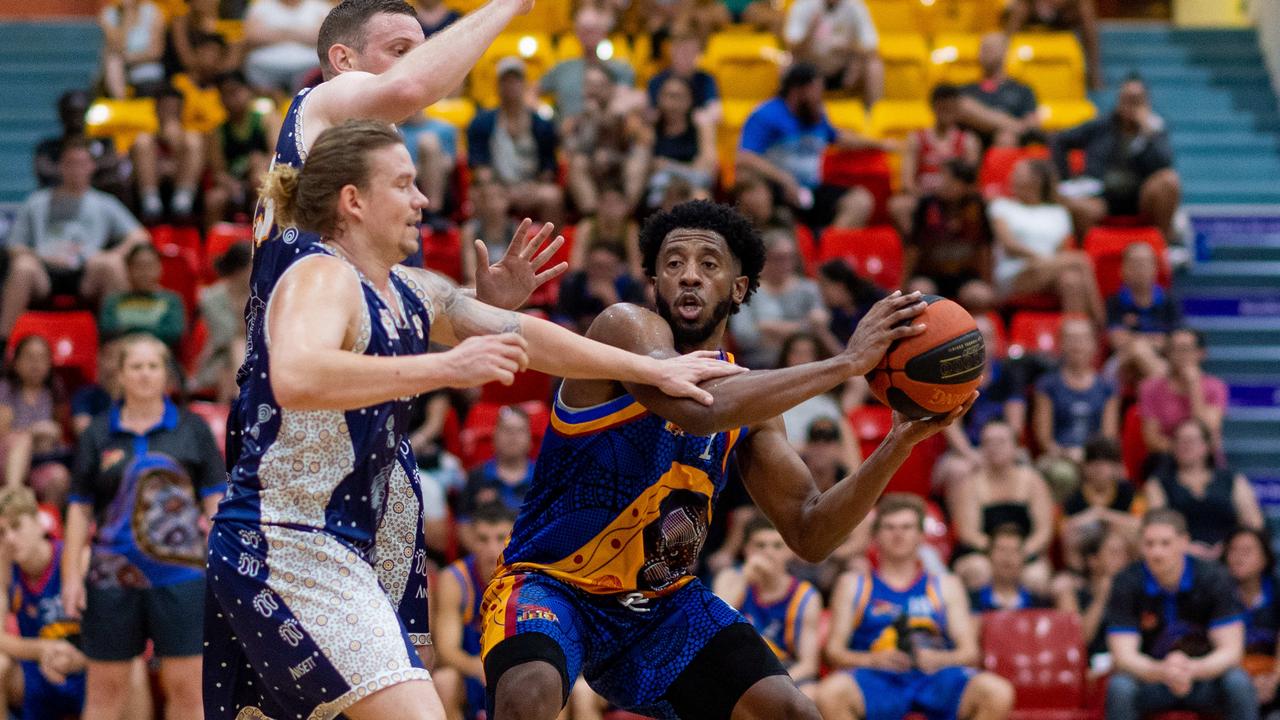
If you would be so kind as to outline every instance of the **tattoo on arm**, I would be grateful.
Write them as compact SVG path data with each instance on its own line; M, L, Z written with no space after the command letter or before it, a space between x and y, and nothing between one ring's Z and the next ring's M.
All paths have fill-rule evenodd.
M429 300L434 307L436 319L445 321L451 329L454 337L459 342L472 336L513 332L521 332L521 318L518 313L493 307L476 300L473 294L459 288L446 278L434 273L423 271L415 271L414 275L421 283Z

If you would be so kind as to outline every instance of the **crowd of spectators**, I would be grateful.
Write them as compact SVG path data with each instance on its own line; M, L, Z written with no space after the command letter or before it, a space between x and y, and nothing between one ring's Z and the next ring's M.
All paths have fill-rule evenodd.
M941 671L966 692L933 698L966 718L1004 717L1014 696L1000 677L976 671L982 611L1050 606L1080 615L1093 670L1113 669L1108 718L1174 704L1275 703L1276 663L1258 660L1243 680L1226 660L1275 655L1280 611L1262 513L1247 479L1230 469L1221 447L1226 385L1203 370L1205 340L1182 322L1173 289L1158 282L1163 255L1144 241L1124 248L1118 291L1104 295L1093 263L1078 247L1089 230L1113 216L1134 216L1173 239L1179 188L1166 132L1139 77L1123 81L1115 109L1061 134L1045 132L1032 88L1005 75L1006 33L982 37L979 82L928 88L933 124L897 138L870 137L833 124L827 109L837 97L875 104L886 92L878 32L863 0L795 0L785 12L769 0L585 1L575 4L571 37L583 54L540 69L518 55L498 59L488 93L496 101L462 125L418 115L400 125L428 198L423 237L451 237L459 282L474 281L477 240L498 260L523 216L555 222L570 239L569 272L533 309L581 332L613 302L651 303L639 256L638 227L650 213L690 198L712 197L734 204L761 232L768 248L758 293L729 323L736 360L758 370L807 362L839 352L870 305L896 287L841 258L814 259L825 232L886 224L902 239L901 285L956 298L974 314L989 349L980 402L902 480L918 494L896 495L825 564L800 564L736 485L725 491L705 556L705 573L734 605L762 613L801 586L809 594L786 653L796 678L830 718L865 715L867 693L913 700L918 677ZM61 126L34 150L39 189L23 203L0 260L0 346L7 346L0 388L0 578L12 585L10 559L27 579L58 565L66 618L81 620L81 648L14 646L12 634L0 635L1 666L53 680L101 663L121 717L150 718L147 671L151 669L174 718L199 698L191 664L200 651L196 573L186 563L221 490L217 444L202 420L182 406L226 408L243 354L250 251L247 242L223 244L197 267L199 294L181 293L163 238L187 227L205 240L248 223L278 130L281 103L319 76L314 44L329 4L321 0L254 0L241 17L221 17L217 1L120 0L102 13L105 47L100 87L67 93L58 104ZM459 718L479 669L461 626L475 618L456 606L475 573L493 564L527 487L550 395L503 403L487 425L476 421L484 394L440 392L424 398L412 442L423 475L431 553L443 630L437 630L440 689ZM860 377L785 414L786 430L822 489L858 465L885 415ZM708 38L733 23L776 34L795 60L780 73L776 94L749 113L727 169L720 81L700 63ZM910 586L922 565L937 577L934 638L880 646L855 610L865 588ZM101 340L95 383L59 372L39 334L10 337L24 311L49 308L93 311ZM1041 25L1080 33L1090 84L1101 84L1092 0L1012 0L1005 32ZM85 114L94 96L155 98L156 128L120 148L110 137L86 137ZM902 161L892 197L824 177L824 158L845 150L895 154ZM1030 299L1065 313L1052 341L1039 347L1011 346L1006 324ZM978 186L978 168L992 148L1025 147L1004 194ZM173 563L150 564L100 551L142 543L128 515L152 526ZM653 43L650 72L610 54L610 41L623 26ZM1138 616L1163 598L1187 598L1184 622L1152 630ZM428 36L459 18L444 0L417 0L416 11ZM599 701L580 691L570 700L575 719L599 715ZM44 552L31 523L60 540ZM832 608L829 634L818 636L822 606ZM169 459L155 468L131 462L139 455ZM163 526L145 512L168 502Z

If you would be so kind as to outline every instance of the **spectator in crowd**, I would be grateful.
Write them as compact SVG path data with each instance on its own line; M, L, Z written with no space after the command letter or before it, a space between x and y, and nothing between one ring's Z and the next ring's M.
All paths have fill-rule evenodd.
M598 202L593 216L583 218L576 226L573 246L570 253L569 263L571 270L584 268L586 256L594 249L606 247L625 260L627 273L636 278L643 278L639 242L640 227L631 216L625 190L615 179L604 181L598 192Z
M427 116L424 111L412 115L397 125L417 170L416 183L427 199L427 206L424 210L424 221L436 230L448 230L450 226L446 213L446 206L449 201L449 182L458 165L458 130L447 121Z
M138 332L145 332L164 342L173 351L186 330L186 311L181 296L160 286L162 267L159 251L150 244L141 244L132 248L126 257L128 288L124 291L110 295L104 300L98 319L99 332L106 340Z
M856 273L845 260L837 258L826 262L819 266L816 280L823 304L830 313L828 328L830 337L823 337L830 352L836 352L847 344L857 325L873 304L885 296L885 292Z
M223 255L215 259L214 264L219 280L202 290L199 301L200 316L204 321L208 330L208 336L198 358L191 384L192 389L213 389L218 402L230 402L238 392L235 375L244 358L246 335L243 310L249 298L252 251L249 243L238 243L229 247Z
M1038 102L1033 90L1028 86L1007 76L1005 70L1009 39L1003 33L993 32L982 36L978 59L982 75L981 80L959 87L963 97L959 111L962 125L978 132L984 147L995 145L1016 147L1027 132L1039 129Z
M69 449L63 439L69 416L69 407L61 384L53 374L51 349L45 339L38 335L28 335L15 344L12 360L0 381L0 454L4 459L4 486L17 488L27 483L36 490L42 501L61 507L64 502L70 478L66 464Z
M1243 668L1252 677L1261 709L1261 716L1266 717L1277 711L1276 690L1280 680L1280 669L1277 665L1277 636L1280 631L1280 598L1277 594L1274 553L1270 546L1270 538L1264 530L1237 528L1228 536L1223 561L1236 586L1237 595L1245 611L1244 619L1245 629Z
M1006 31L1011 35L1031 29L1074 32L1078 35L1084 52L1087 76L1091 90L1101 90L1104 85L1100 64L1099 36L1097 16L1094 0L1012 0L1007 4Z
M485 244L490 261L496 262L503 257L518 228L518 224L510 214L511 198L506 189L491 173L480 173L473 177L470 192L474 211L470 219L464 222L461 229L461 252L464 283L474 284L476 268L475 254L473 250L476 239Z
M607 245L600 245L588 251L582 269L570 272L560 284L557 313L580 333L585 333L595 318L609 306L619 302L646 304L646 289L642 281L628 271L625 259L615 248Z
M665 80L660 87L657 105L658 115L654 128L654 138L651 169L648 181L646 204L651 208L660 205L667 186L674 177L681 177L700 194L707 196L716 184L718 165L716 141L716 128L712 120L696 115L692 86L684 78L673 75Z
M417 17L423 29L424 37L428 38L444 29L462 17L461 13L451 8L442 0L416 0L415 7Z
M667 37L674 34L685 34L692 35L704 41L712 35L724 30L732 22L732 15L720 0L691 0L683 2L675 0L652 0L650 7L655 9L664 8L669 11L652 13L650 20L650 28L655 42L660 42Z
M238 70L221 75L217 83L220 100L226 112L226 120L208 138L207 166L213 182L204 192L205 226L209 227L233 214L252 213L257 194L273 153L272 138L278 134L278 123L269 114L256 110L253 105L254 98L245 76Z
M501 408L493 435L494 457L471 472L460 499L459 515L466 519L478 508L488 503L499 502L514 512L519 508L531 483L534 463L529 457L532 443L530 420L525 411L515 405Z
M1078 149L1085 151L1084 175L1064 183L1062 191L1075 222L1077 231L1082 235L1106 217L1117 215L1137 215L1155 225L1171 243L1174 239L1173 219L1180 203L1180 180L1174 168L1171 144L1163 120L1150 108L1147 86L1141 78L1134 75L1121 84L1114 113L1085 123L1055 136L1052 145L1054 159L1062 176L1067 178L1068 152Z
M1080 486L1063 502L1061 540L1067 564L1072 567L1080 567L1079 548L1084 540L1106 527L1112 528L1131 538L1136 538L1140 513L1143 503L1132 484L1125 478L1120 447L1115 438L1094 434L1084 445Z
M1115 720L1135 720L1149 713L1177 709L1221 713L1235 720L1256 720L1259 714L1256 693L1248 675L1239 666L1243 656L1244 624L1241 619L1243 611L1228 573L1221 565L1187 555L1190 542L1184 517L1172 509L1149 510L1141 527L1141 561L1128 567L1113 580L1106 618L1107 643L1115 668L1107 685L1106 716Z
M597 188L603 181L620 179L630 208L636 207L644 198L654 142L653 129L644 117L643 96L639 92L620 87L613 79L607 66L593 65L584 69L583 103L581 112L568 117L562 116L561 131L568 157L568 180L569 190L575 204L584 215L594 213L599 200Z
M821 595L813 585L790 574L787 567L794 555L768 519L757 514L743 529L743 563L739 566L727 568L716 575L713 585L715 594L740 611L772 649L800 689L811 697L816 689L820 667L821 640L819 632L819 618L823 610Z
M223 51L217 59L216 73L224 73L239 69L243 60L243 45L238 42L229 44L219 31L219 0L188 0L185 12L174 15L169 24L169 34L171 49L170 75L185 71L189 72L201 62L197 57L197 45L200 38L214 36L222 37Z
M859 92L867 105L871 106L884 95L884 65L877 52L879 38L873 20L864 0L795 0L788 9L782 35L787 47L798 61L815 65L826 89Z
M112 138L86 138L86 116L92 102L91 96L83 90L70 90L59 97L57 110L61 127L61 134L43 139L36 147L34 158L34 170L39 187L46 188L58 185L61 177L59 162L63 145L73 140L86 141L95 165L92 177L92 186L127 202L132 192L130 181L131 165L117 153Z
M1158 260L1154 249L1145 242L1134 242L1123 250L1121 269L1122 287L1106 301L1106 309L1109 344L1114 353L1108 364L1120 378L1141 380L1167 374L1168 366L1164 356L1169 334L1181 324L1181 314L1178 302L1169 291L1157 284Z
M1095 369L1095 358L1098 352L1098 339L1090 322L1082 317L1068 317L1062 321L1059 332L1060 366L1043 374L1036 381L1033 408L1033 429L1042 460L1066 459L1075 463L1083 461L1084 445L1096 431L1106 438L1119 438L1119 396L1114 385Z
M956 577L922 571L918 557L924 534L925 507L921 498L904 494L888 494L880 502L872 525L879 558L878 568L870 572L845 574L838 582L831 603L833 610L832 627L825 646L826 659L834 671L818 686L818 705L825 720L904 717L914 710L934 716L982 720L1006 718L1011 709L1015 692L1004 678L972 668L979 660L978 637L964 589ZM875 609L858 613L859 608Z
M720 0L728 9L733 23L747 25L759 32L766 32L776 35L780 34L785 17L778 7L769 0Z
M207 136L216 131L227 119L227 112L222 102L218 87L219 80L226 72L224 58L228 49L226 41L218 34L201 34L194 39L195 62L187 71L171 76L171 86L182 96L181 121L183 129Z
M713 124L721 118L721 99L717 81L714 76L698 67L702 49L702 40L695 34L686 33L673 36L667 45L671 63L651 78L648 84L647 91L649 105L655 110L660 109L660 94L665 84L673 77L686 81L692 96L692 105L695 119L708 121Z
M62 581L57 564L62 543L49 540L41 522L35 496L28 488L8 487L0 490L0 593L11 600L11 609L17 620L17 635L6 628L0 631L0 653L21 663L23 719L32 720L55 717L79 717L83 708L85 693L85 656L73 643L79 634L79 624L65 615L60 598Z
M1231 530L1238 526L1260 530L1264 524L1262 513L1252 486L1245 476L1227 468L1216 467L1209 430L1202 422L1189 418L1176 425L1171 451L1172 461L1160 463L1143 488L1149 508L1169 507L1179 512L1185 519L1190 535L1189 551L1195 556L1210 560L1220 560L1224 548L1223 544Z
M1204 373L1202 367L1206 355L1204 336L1192 328L1182 327L1170 333L1167 352L1169 370L1167 375L1149 378L1141 383L1138 390L1138 404L1142 425L1142 434L1148 451L1152 453L1167 453L1171 450L1174 431L1179 424L1189 418L1196 419L1209 429L1212 439L1211 446L1220 453L1222 421L1228 401L1228 390L1224 381L1217 377Z
M1132 540L1137 534L1109 524L1103 524L1089 531L1078 544L1083 574L1077 577L1067 574L1059 577L1062 582L1055 582L1055 605L1057 609L1079 615L1081 619L1082 633L1088 657L1092 658L1107 653L1106 629L1105 625L1107 606L1114 578L1133 562Z
M1058 201L1054 168L1047 160L1027 159L1016 164L1011 176L1012 198L996 198L989 205L988 211L996 243L994 275L998 290L1004 298L1042 292L1057 292L1064 312L1084 314L1100 326L1104 320L1104 311L1090 261L1083 253L1070 249L1069 242L1073 234L1070 214Z
M978 614L1000 610L1016 610L1050 607L1050 600L1027 589L1021 582L1025 561L1023 548L1025 539L1016 525L1005 525L995 529L991 537L991 542L986 554L991 567L991 582L969 594L972 613Z
M474 718L482 716L485 710L484 666L481 660L481 607L486 588L510 536L515 521L515 510L496 502L477 507L470 522L460 533L462 542L468 554L439 572L431 584L431 628L437 663L432 678L449 718Z
M150 0L120 0L105 7L99 14L99 23L104 39L103 68L104 84L108 95L113 98L127 98L131 87L138 96L153 96L165 82L165 71L162 62L165 45L165 20L163 12Z
M204 563L207 543L204 530L225 488L224 462L206 423L198 417L181 410L165 397L169 352L160 341L143 334L122 341L120 376L122 396L107 414L95 418L78 443L61 565L64 609L68 616L81 621L81 649L88 658L86 704L107 717L122 717L133 659L141 655L150 639L158 666L168 717L201 717L200 665L203 646ZM90 526L97 527L90 551Z
M608 67L607 74L615 82L627 87L634 86L636 78L634 69L626 62L616 58L602 59L599 52L600 45L606 41L614 26L615 16L608 8L590 3L582 3L574 17L574 33L582 49L582 57L564 60L552 66L540 81L539 94L553 96L558 118L566 118L581 114L585 103L586 68L591 67Z
M782 416L787 429L787 436L790 443L803 452L816 444L834 443L840 465L846 468L855 468L861 459L856 437L838 402L838 388L829 393L815 396L784 412ZM826 359L830 356L821 345L817 337L811 333L802 331L792 335L783 342L776 367L784 368Z
M959 122L962 97L955 85L939 84L931 90L930 103L935 119L934 127L918 129L909 135L902 157L900 194L891 199L889 207L896 223L905 235L910 235L913 226L911 221L921 197L939 193L944 183L944 167L949 161L960 160L975 167L981 158L981 148L977 136L961 127Z
M982 460L978 474L958 478L946 487L946 501L957 543L953 557L953 567L968 589L980 588L991 581L991 564L985 554L990 548L995 530L1007 524L1016 527L1026 539L1023 547L1024 563L1023 583L1037 592L1044 593L1048 589L1050 571L1046 556L1053 538L1055 507L1049 488L1042 477L1030 466L1018 463L1018 446L1010 425L1001 421L991 421L983 428L980 449Z
M823 103L823 85L816 66L801 62L791 66L783 77L778 95L755 109L748 118L743 128L737 156L737 175L755 174L764 178L779 188L785 202L806 214L806 222L814 226L860 227L866 224L874 207L873 197L863 188L847 189L821 185L821 158L829 146L890 149L885 143L872 141L845 130L837 130L827 119Z
M91 424L93 417L108 411L115 398L120 396L118 377L120 341L111 341L103 344L98 353L97 382L83 385L75 391L71 399L72 428L77 439Z
M941 183L937 189L922 196L914 206L904 243L903 277L907 279L926 278L933 284L932 291L945 297L957 299L974 314L980 314L993 303L992 274L992 235L985 202L976 188L976 167L960 158L942 162L940 170Z
M0 338L7 337L17 319L28 307L53 295L76 295L93 304L126 286L124 256L136 245L149 243L147 232L116 198L91 187L94 163L89 143L83 140L71 140L63 147L59 162L61 181L57 187L38 190L31 194L20 208L7 240L11 263L0 299ZM117 244L108 251L107 244L117 240Z
M775 230L794 232L796 228L789 209L784 204L777 202L772 188L769 182L759 175L750 174L738 178L730 192L731 202L762 234L768 231Z
M556 157L557 138L554 126L526 105L527 84L525 63L518 57L506 57L498 62L499 107L476 114L467 131L468 158L475 177L484 181L493 180L505 186L515 212L555 222L563 213L563 192L556 183L558 168Z
M172 87L166 87L158 93L156 100L157 133L139 133L130 152L134 163L142 218L149 221L159 221L166 211L161 196L162 185L172 187L169 209L174 219L182 220L190 217L194 209L197 191L204 172L206 156L206 139L200 132L186 128L183 122L184 97Z
M322 0L253 0L244 19L245 40L248 51L244 66L245 74L255 88L278 97L292 94L300 85L303 77L319 68L316 46L321 26L330 9L329 3Z
M760 369L775 367L784 341L796 333L807 331L825 331L831 317L824 307L818 285L799 271L798 255L793 237L786 232L770 232L766 237L766 253L758 288L750 305L743 305L730 319L729 327L739 352L739 361L748 367ZM831 354L832 348L826 348L827 354Z

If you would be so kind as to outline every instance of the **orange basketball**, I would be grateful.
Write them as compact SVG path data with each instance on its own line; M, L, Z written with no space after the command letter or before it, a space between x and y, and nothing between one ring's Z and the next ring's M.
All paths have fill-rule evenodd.
M957 303L935 295L926 295L922 299L929 304L925 311L910 322L927 324L924 333L892 343L879 365L867 377L872 394L882 402L910 418L921 418L945 414L961 404L979 384L985 365L985 344L972 316Z

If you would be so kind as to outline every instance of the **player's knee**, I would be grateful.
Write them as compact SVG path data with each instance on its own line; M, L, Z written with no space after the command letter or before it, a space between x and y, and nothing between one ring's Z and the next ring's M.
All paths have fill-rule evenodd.
M983 673L974 678L975 701L978 706L986 709L990 712L1003 716L1007 715L1011 710L1014 702L1015 692L1011 683L1004 678L990 673Z
M550 664L543 662L528 662L511 668L504 672L498 682L495 703L494 720L552 720L561 711L564 695L560 673Z
M823 720L815 703L797 689L779 702L777 717L787 720Z
M843 673L834 673L819 683L815 692L815 701L824 717L838 717L855 704L853 695L856 689L848 676Z

